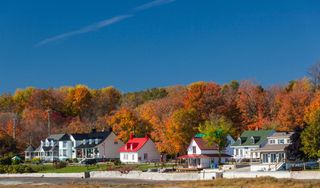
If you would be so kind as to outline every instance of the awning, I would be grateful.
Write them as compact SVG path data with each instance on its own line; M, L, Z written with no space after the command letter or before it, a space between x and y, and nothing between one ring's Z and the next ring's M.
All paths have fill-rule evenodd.
M177 158L182 159L190 159L205 158L212 158L219 157L219 154L189 154L187 155L180 156ZM233 157L227 154L221 154L221 157Z

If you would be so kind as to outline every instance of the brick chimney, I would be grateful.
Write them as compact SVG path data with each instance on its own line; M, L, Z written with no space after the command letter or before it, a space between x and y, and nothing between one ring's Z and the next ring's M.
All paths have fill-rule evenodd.
M134 138L134 134L132 133L130 133L130 140Z

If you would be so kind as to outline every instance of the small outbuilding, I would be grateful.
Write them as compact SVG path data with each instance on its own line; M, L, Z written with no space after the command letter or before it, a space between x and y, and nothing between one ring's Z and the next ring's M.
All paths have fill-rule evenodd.
M34 154L35 148L31 145L30 144L24 152L25 152L25 160L30 160L34 158L36 156Z

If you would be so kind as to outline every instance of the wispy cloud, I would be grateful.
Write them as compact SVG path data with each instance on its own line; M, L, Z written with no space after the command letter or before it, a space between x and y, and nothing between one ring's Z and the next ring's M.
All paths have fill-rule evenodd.
M77 35L78 35L95 31L100 29L122 21L131 17L135 15L132 13L135 13L152 8L158 6L171 3L177 0L154 0L154 1L144 4L133 9L131 10L132 14L124 14L115 16L111 18L107 19L101 21L84 27L77 30L71 31L45 39L39 42L35 45L37 47L45 45L49 43L67 38Z

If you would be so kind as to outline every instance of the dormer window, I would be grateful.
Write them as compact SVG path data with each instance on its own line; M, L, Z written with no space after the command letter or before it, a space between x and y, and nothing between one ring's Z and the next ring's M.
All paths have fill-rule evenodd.
M55 141L51 140L51 146L54 146L54 142Z
M92 144L92 139L89 139L89 144Z
M99 141L97 137L95 140L95 144L98 144L98 140Z
M250 138L252 143L255 144L255 140L254 137L252 137Z
M83 144L86 144L86 139L83 139Z
M268 142L271 144L275 144L275 140L273 139L272 139Z

